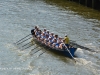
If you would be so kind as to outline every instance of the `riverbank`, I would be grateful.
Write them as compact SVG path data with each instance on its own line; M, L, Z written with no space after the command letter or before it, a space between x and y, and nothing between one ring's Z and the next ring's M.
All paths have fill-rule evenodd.
M100 0L67 0L69 1L73 1L83 5L87 7L94 8L92 9L100 10Z
M93 9L79 4L78 3L67 0L59 0L61 1L57 0L45 0L46 3L53 4L65 9L66 10L71 10L77 13L74 14L78 14L83 16L84 17L91 19L96 19L100 20L100 13L99 15L100 11L96 10Z

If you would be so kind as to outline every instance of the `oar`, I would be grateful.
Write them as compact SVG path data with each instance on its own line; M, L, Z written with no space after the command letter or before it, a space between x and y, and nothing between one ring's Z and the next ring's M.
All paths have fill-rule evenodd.
M32 54L29 55L32 55L40 51L42 49L38 50Z
M32 48L30 53L37 48L39 47L37 45L33 50ZM32 55L32 54L31 53L31 55Z
M29 37L28 39L24 40L21 42L16 45L18 45L26 41L31 38L33 37Z
M41 50L42 49L44 48L41 48L41 49L35 52L34 54ZM36 47L35 48L30 51L32 51L37 48L38 48L38 46ZM43 53L45 52L41 53L42 56ZM32 53L31 55L33 55ZM39 56L40 56L40 55L39 54Z
M30 47L34 45L35 44L33 44L25 48L24 49L24 50L29 48Z
M95 51L89 48L76 44L78 43L70 42L73 46L75 45L80 48L86 50L93 52L98 52L96 51Z
M38 46L36 47L35 48L30 51L32 51L37 48L38 48ZM42 44L43 43L39 44L42 45Z
M43 52L38 56L40 56L46 52L45 50L44 52Z
M47 52L47 50L45 51L38 56L40 56L45 53ZM50 48L49 47L49 49L50 49Z
M37 48L38 48L38 46L33 49L30 50L32 51Z
M67 50L75 62L76 62L75 58L73 56L70 52L68 48L65 50Z
M23 47L31 43L31 42L28 43L22 46ZM34 44L33 43L33 45L34 45Z
M15 43L13 44L15 44L19 42L24 39L30 35L32 34L30 34L26 36Z

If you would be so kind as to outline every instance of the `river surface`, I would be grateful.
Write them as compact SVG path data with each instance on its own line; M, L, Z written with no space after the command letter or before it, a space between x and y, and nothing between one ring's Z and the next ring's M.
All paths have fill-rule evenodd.
M58 7L55 5L51 5L41 0L0 0L0 75L100 75L100 21L96 19L88 19L81 16L70 10L65 10L62 8ZM67 34L72 41L82 46L87 47L94 50L95 51L99 51L96 53L97 52L92 52L84 49L78 48L75 54L78 57L74 59L77 61L76 63L71 59L64 57L52 52L48 51L48 49L43 49L36 53L33 53L40 49L41 49L41 47L35 48L38 45L34 45L26 49L25 48L31 45L27 45L23 47L21 47L31 41L30 39L18 45L13 44L16 42L27 35L30 34L30 30L36 25L38 25L41 29L46 28L52 32L59 35L59 36L64 37L65 34ZM43 53L40 57L39 55L42 53ZM34 49L32 52L32 50L31 49ZM46 51L45 53L42 52Z

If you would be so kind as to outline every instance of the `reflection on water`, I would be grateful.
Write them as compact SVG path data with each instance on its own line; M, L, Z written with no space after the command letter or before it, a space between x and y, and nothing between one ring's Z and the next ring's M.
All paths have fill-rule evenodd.
M78 14L83 16L87 18L97 19L100 20L100 11L95 10L91 8L89 8L85 6L79 4L75 2L72 2L68 0L45 0L45 2L48 2L46 3L57 5L57 6L62 7L67 10L71 10L77 13L74 14Z

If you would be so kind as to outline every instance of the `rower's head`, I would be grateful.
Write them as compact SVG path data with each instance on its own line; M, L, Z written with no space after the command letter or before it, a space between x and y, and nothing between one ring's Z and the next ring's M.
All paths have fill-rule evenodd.
M63 38L59 37L59 41L60 40Z
M54 39L54 42L57 42L57 39Z
M45 35L47 39L49 36L48 34Z
M67 35L64 36L67 37Z
M49 30L47 30L47 33L49 33Z
M54 35L54 33L52 31L50 35Z
M35 29L39 28L37 27L39 26L35 26Z
M55 38L58 38L58 35L55 35Z
M44 31L46 31L46 28L44 28Z

